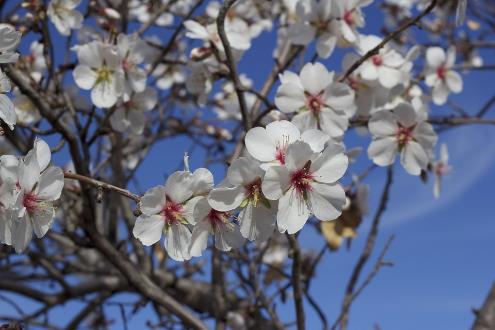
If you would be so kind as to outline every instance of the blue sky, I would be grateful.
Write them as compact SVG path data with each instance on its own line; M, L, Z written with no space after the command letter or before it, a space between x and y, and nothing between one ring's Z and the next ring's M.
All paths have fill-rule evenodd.
M370 261L371 265L390 234L395 234L396 238L386 258L395 262L394 267L384 269L353 305L351 312L350 329L371 329L376 322L384 329L466 329L473 320L472 308L480 305L494 279L495 267L493 260L495 225L493 200L495 183L495 149L491 141L495 141L495 128L486 126L470 126L450 130L440 135L439 144L445 142L449 145L450 161L455 168L444 181L442 196L437 200L433 199L431 180L426 184L408 174L399 166L395 166L395 175L390 202L384 217L375 252ZM370 213L359 230L359 236L353 243L350 251L343 249L337 253L326 253L312 286L312 292L332 322L340 309L344 288L358 256L362 250L367 231L383 186L385 169L378 168L365 180L371 186ZM137 173L143 190L162 183L166 175L180 166L184 151L188 149L191 142L181 137L159 143L152 151ZM273 34L265 34L253 42L253 49L245 55L238 70L248 75L259 88L272 68ZM451 98L470 113L477 112L494 91L490 73L475 72L463 76L465 89L462 93ZM324 241L311 227L307 226L300 235L303 248L319 251ZM365 9L368 19L365 33L377 33L383 21L375 5ZM318 329L320 322L310 307L306 306L308 329ZM329 60L324 62L330 70L339 70L343 52L338 52ZM359 145L366 149L370 138L353 135L347 141L349 146ZM201 167L204 154L197 149L191 156L191 168ZM364 151L357 164L350 168L350 174L370 165ZM285 320L295 317L291 301L280 309ZM144 313L129 323L131 328L139 328L151 315ZM446 107L432 107L433 115L443 115L453 113ZM224 176L222 166L212 168L217 182ZM62 153L53 158L62 166L68 156ZM492 50L481 53L486 62L495 57ZM69 305L57 310L60 316L77 305ZM117 310L115 308L116 329L122 328ZM25 52L28 44L20 48Z

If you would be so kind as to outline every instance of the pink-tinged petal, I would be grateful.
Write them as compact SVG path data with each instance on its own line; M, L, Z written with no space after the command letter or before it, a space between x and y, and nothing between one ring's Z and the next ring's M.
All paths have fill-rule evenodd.
M312 188L309 192L309 198L311 210L315 216L317 218L324 221L329 220L333 220L340 216L346 200L345 192L339 184L329 184L313 183Z
M435 69L438 68L444 64L446 60L446 56L445 52L442 48L438 47L431 47L426 50L426 58L428 66Z
M180 261L189 260L191 257L189 253L189 248L191 240L191 233L187 227L179 222L175 222L168 227L167 235L164 244L166 250L168 254L173 260Z
M427 154L420 144L411 140L403 149L401 153L401 163L407 172L412 175L419 175L421 172L421 170L425 170L428 164L428 158Z
M398 150L398 146L397 141L395 137L384 137L372 141L368 148L368 157L373 160L374 163L380 166L387 166L393 164Z
M293 234L299 231L304 226L308 219L310 215L310 211L309 211L305 201L301 198L303 197L297 193L295 189L291 189L279 200L277 218L277 225L280 232L285 232L286 230L289 234Z
M140 209L143 214L151 216L160 213L163 209L166 203L166 192L164 186L158 186L150 189L141 197L140 205Z
M134 237L140 240L143 245L149 246L154 244L159 241L162 235L165 222L162 216L158 215L153 215L149 216L144 214L137 218L133 229L133 233Z
M249 154L258 160L264 162L274 161L276 158L276 141L272 139L265 129L260 127L256 127L249 130L246 135L245 140L245 144Z
M285 192L289 187L290 184L289 179L289 172L285 166L273 166L268 168L265 174L265 176L262 182L262 189L263 193L268 199L273 200L278 200Z

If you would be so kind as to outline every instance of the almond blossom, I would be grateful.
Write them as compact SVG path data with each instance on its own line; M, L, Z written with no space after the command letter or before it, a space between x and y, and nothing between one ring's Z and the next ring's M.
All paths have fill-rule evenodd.
M262 191L269 200L278 200L277 224L280 232L296 233L301 229L312 213L317 219L325 221L336 219L341 213L346 201L345 192L337 181L344 175L348 165L348 158L343 152L343 147L338 144L329 144L321 154L314 152L308 144L302 141L297 141L288 146L285 166L272 166L266 172L262 185Z
M224 48L217 29L217 25L214 23L204 26L193 20L188 20L183 23L187 30L186 36L192 39L199 39L213 46L221 52L224 52ZM248 33L237 32L242 29L238 28L234 31L227 21L224 28L231 47L235 50L242 51L249 49L251 45L250 37ZM244 22L244 31L247 31L247 26Z
M22 252L27 246L31 240L33 231L38 238L42 238L51 227L55 214L54 202L60 198L64 183L64 174L60 167L49 166L51 155L49 146L43 140L36 140L34 147L22 160L12 156L2 157L1 161L3 166L2 173L2 179L16 183L14 194L15 194L15 203L9 206L12 218L11 229L11 242L15 249L18 253Z
M429 161L429 155L437 141L437 137L431 125L425 121L425 115L422 113L417 113L411 105L407 103L401 103L392 110L385 110L374 113L371 118L368 124L368 128L373 137L372 141L368 148L368 156L376 164L380 166L387 166L393 164L397 154L400 154L400 160L402 165L409 174L415 175L419 175L423 169L425 171Z
M401 68L405 64L405 59L395 50L386 45L379 50L378 54L372 56L361 65L361 76L365 79L371 81L377 80L384 88L392 88L401 82L402 75ZM378 45L383 39L373 35L361 36L358 49L360 55L363 55Z
M323 64L319 63L307 63L302 69L299 76L292 72L287 71L280 76L281 84L278 89L275 98L275 104L282 112L287 113L299 112L293 117L292 122L303 132L309 129L320 129L331 137L337 138L341 137L348 126L348 118L355 112L354 97L354 93L352 89L344 83L334 82L334 72L329 72Z
M140 205L140 209L142 213L137 219L132 234L146 246L152 245L159 241L164 233L166 237L164 244L166 251L171 258L177 261L181 261L190 259L189 247L191 242L191 233L188 226L193 225L197 222L193 212L196 204L200 200L210 191L213 186L213 176L207 169L201 168L192 173L188 171L178 171L169 176L164 186L159 186L149 189L141 199Z
M109 108L115 104L120 96L124 93L124 73L121 66L122 60L115 49L110 45L95 40L87 44L77 46L73 48L77 53L79 63L73 71L74 80L79 87L86 90L91 90L91 100L95 106L103 108Z
M463 87L463 82L461 76L452 69L455 63L456 58L455 47L448 48L447 54L441 47L429 47L426 52L427 70L426 68L425 82L427 86L432 87L432 99L435 104L440 105L444 104L447 100L449 93L458 93L462 91Z
M147 46L145 42L137 37L137 35L129 35L120 34L117 38L117 53L121 59L121 63L125 78L124 99L126 102L132 92L140 93L144 91L146 87L146 83L147 75L145 70L138 66L144 61L146 53L145 52Z
M21 32L16 31L14 27L8 24L0 23L0 63L4 64L5 63L13 63L17 61L19 57L19 55L15 50L20 41L21 37Z
M355 43L359 37L359 33L357 32L357 28L361 28L365 26L364 16L360 8L367 6L372 3L373 0L349 0L347 1L333 0L335 10L337 11L336 16L340 18L340 29L342 37L349 43Z
M432 169L434 176L434 197L439 198L441 190L441 182L443 177L449 173L452 169L448 162L449 160L449 155L448 150L446 144L442 144L440 148L440 152L439 159L433 163L433 169Z
M110 123L114 129L120 132L127 132L138 135L142 133L146 125L146 118L145 113L153 109L157 102L157 94L155 89L150 88L146 88L142 93L133 93L128 101L123 102L112 115L110 118Z
M189 248L189 252L191 256L197 257L201 256L206 248L207 248L208 238L210 234L214 235L215 242L215 246L218 250L225 251L229 251L233 248L238 248L244 243L244 239L241 235L238 225L233 222L232 213L225 211L220 211L213 208L211 206L206 198L203 198L198 201L194 210L194 217L197 221L193 228L192 232L191 243Z
M329 0L313 0L307 1L301 0L297 3L296 10L299 21L289 26L288 34L291 42L296 45L305 46L309 44L316 38L316 50L319 57L324 58L328 58L333 52L340 35L340 29L337 13L332 11L332 7L333 1Z
M48 16L58 30L60 34L66 36L70 35L70 31L74 29L79 29L82 27L82 23L84 19L83 15L78 11L74 9L80 4L81 0L51 0L48 5L47 12Z
M273 165L284 165L288 146L297 141L301 140L309 144L314 152L321 152L329 138L325 133L315 129L306 130L302 135L294 124L285 120L270 122L265 128L256 127L249 130L245 138L246 149L248 150L249 154L262 163L261 167L265 169Z
M231 212L239 208L241 210L237 218L239 222L241 235L251 241L263 242L267 240L273 233L275 222L275 207L272 207L270 203L263 194L261 188L264 172L260 167L260 163L252 158L242 157L232 163L227 172L227 176L223 186L217 187L212 190L208 197L209 204L216 210L226 212Z

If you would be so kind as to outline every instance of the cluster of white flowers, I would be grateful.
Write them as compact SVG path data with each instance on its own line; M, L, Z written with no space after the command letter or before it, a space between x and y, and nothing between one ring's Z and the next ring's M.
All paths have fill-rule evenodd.
M19 54L15 52L15 50L21 39L21 33L15 30L15 28L7 24L0 24L0 64L13 63L18 60ZM6 94L11 91L11 86L10 81L6 75L0 69L0 119L8 125L10 129L13 129L17 119L14 106L12 102Z
M201 168L192 173L186 170L173 173L164 185L148 190L141 200L140 207L142 214L136 221L133 233L144 245L151 245L160 240L163 231L166 235L165 248L172 258L179 261L202 255L207 246L209 233L215 236L215 247L225 252L238 247L246 240L264 242L273 234L275 227L281 232L295 233L301 229L311 215L323 221L336 219L341 213L346 200L344 191L338 182L343 176L348 166L348 159L341 144L329 142L329 136L318 130L306 130L302 135L295 125L287 121L275 121L263 128L259 127L251 129L246 136L246 147L250 155L236 159L228 169L227 176L217 187L213 187L213 176L207 169Z
M54 202L60 198L64 183L64 175L62 169L54 166L50 166L51 154L49 146L42 140L36 140L32 149L23 158L10 155L4 155L0 157L0 239L2 243L14 246L17 252L23 251L32 239L33 230L38 239L43 237L51 227L55 214Z

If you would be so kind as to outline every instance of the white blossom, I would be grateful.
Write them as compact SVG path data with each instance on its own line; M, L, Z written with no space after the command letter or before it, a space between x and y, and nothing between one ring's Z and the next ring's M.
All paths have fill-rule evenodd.
M121 64L122 60L115 49L111 45L105 44L99 41L94 41L87 44L75 47L78 57L79 63L73 72L74 80L79 87L86 90L91 90L91 100L95 106L103 108L109 108L115 104L124 91L124 75Z
M78 11L74 9L80 4L81 0L50 0L47 11L48 16L55 26L61 35L67 36L70 35L70 31L75 29L79 29L82 27L82 23L84 19L83 15Z
M146 117L145 113L153 109L157 102L157 94L155 89L147 88L142 92L132 94L129 100L124 102L117 107L117 109L110 118L110 123L114 129L120 132L126 132L137 135L142 134L146 124Z
M441 190L441 184L442 178L450 172L452 168L449 164L449 156L447 146L446 144L442 144L440 148L440 152L439 159L433 163L434 185L434 197L439 198Z
M447 54L441 47L431 47L426 50L427 71L425 77L425 82L427 86L432 87L432 98L434 103L438 105L444 104L447 100L449 93L458 93L462 91L463 87L463 82L461 76L452 69L455 63L456 56L454 46L448 49Z
M252 157L263 163L261 167L265 169L273 165L285 165L287 149L292 143L301 140L309 144L314 152L321 152L329 138L325 133L315 129L306 130L302 135L296 126L290 122L285 120L271 122L265 128L257 127L250 129L246 135L245 140L246 148Z
M333 143L327 146L321 154L314 152L308 144L302 141L297 141L288 146L285 166L272 166L266 172L262 185L262 191L269 200L278 200L277 224L280 232L287 232L292 235L301 229L312 213L319 220L335 220L341 213L346 200L344 190L337 181L344 175L348 165L348 160L341 145Z
M118 54L121 59L121 63L125 78L124 99L126 102L132 92L140 93L144 91L146 87L146 83L147 75L145 70L138 66L144 61L146 53L145 53L147 46L145 42L137 37L137 35L129 35L120 34L117 38L117 50Z
M21 37L21 32L16 31L14 27L8 24L0 23L0 63L4 64L5 63L13 63L18 60L19 54L15 50L20 41Z
M309 129L320 129L331 137L337 138L341 137L348 126L348 118L355 112L354 97L354 91L344 83L334 82L334 73L328 71L324 65L320 63L307 63L302 69L299 76L292 72L288 71L280 76L281 84L277 91L275 98L275 104L281 111L286 113L299 112L293 117L292 122L303 132Z
M413 175L418 175L427 167L429 160L428 156L431 152L437 140L437 136L434 131L432 126L426 122L424 114L417 114L413 107L409 104L405 103L400 103L391 111L385 110L374 113L371 118L368 124L368 129L373 136L373 140L369 146L368 151L368 156L376 164L380 166L387 166L393 164L398 153L400 154L401 163L407 172Z
M192 39L198 39L211 44L220 51L224 52L223 44L218 33L216 22L205 26L193 20L188 20L183 23L187 30L186 36ZM239 32L240 28L238 27L234 30L226 21L225 28L226 35L232 49L242 51L249 49L251 45L249 34L245 33ZM246 24L244 32L247 28Z
M260 163L252 158L242 157L233 162L227 171L227 175L224 186L214 188L210 193L208 197L208 202L215 210L229 212L233 211L239 208L241 210L237 218L239 222L242 236L252 241L264 242L272 235L275 224L275 207L273 207L263 194L261 188L264 172L260 167Z
M190 259L189 247L191 242L191 233L188 226L193 225L197 222L193 213L197 202L202 199L209 192L213 186L213 176L207 169L201 168L192 173L188 171L178 171L169 176L164 186L159 186L149 189L141 199L140 206L141 214L136 221L133 231L133 235L145 245L152 245L160 240L163 232L166 237L164 244L166 251L173 260L181 261Z

